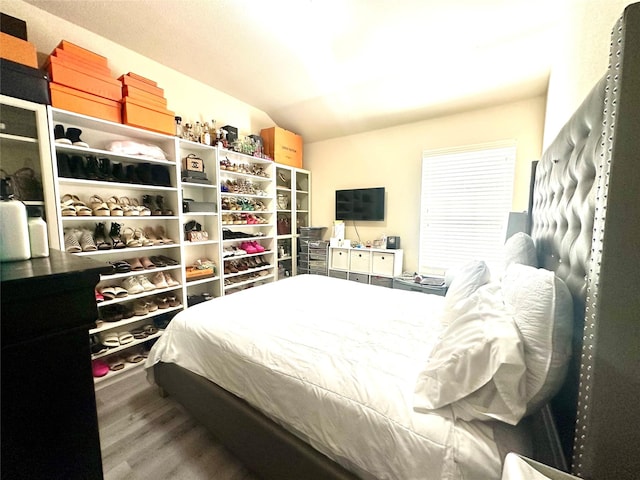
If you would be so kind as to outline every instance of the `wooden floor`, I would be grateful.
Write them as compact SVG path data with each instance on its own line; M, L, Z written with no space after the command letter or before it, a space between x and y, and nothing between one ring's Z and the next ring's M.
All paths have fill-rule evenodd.
M203 479L228 480L258 480L235 458L218 443L204 428L199 425L170 397L162 398L156 388L147 381L144 368L137 368L97 386L96 393L104 476L105 480L157 480L174 479L197 480Z

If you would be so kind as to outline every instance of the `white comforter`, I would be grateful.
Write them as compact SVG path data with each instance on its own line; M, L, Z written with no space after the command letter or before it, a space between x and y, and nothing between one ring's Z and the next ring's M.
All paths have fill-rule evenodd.
M247 401L333 459L364 478L391 479L500 479L501 455L495 442L492 424L485 422L461 422L439 415L413 412L412 403L416 378L442 329L438 320L444 297L367 285L315 275L302 275L240 292L191 307L177 315L152 350L147 361L147 369L159 362L175 363L212 381Z

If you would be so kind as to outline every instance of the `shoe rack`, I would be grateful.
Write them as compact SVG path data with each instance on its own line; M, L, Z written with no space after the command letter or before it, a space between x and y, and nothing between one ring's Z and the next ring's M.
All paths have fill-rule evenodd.
M205 299L210 299L274 280L276 275L276 216L273 179L275 168L272 161L53 108L47 107L52 166L51 182L45 188L52 200L48 206L55 228L50 242L53 247L113 265L113 273L102 275L95 292L100 319L91 331L93 360L107 363L110 373L94 379L97 383L142 364L147 350L176 312ZM186 162L196 160L201 171L198 178L186 173ZM222 209L233 204L233 210Z
M275 229L276 223L276 208L274 198L274 187L275 165L272 161L219 148L220 203L221 207L220 236L222 240L222 270L224 294L229 294L267 282L272 281L276 278L275 264L276 254Z
M52 194L56 201L56 233L51 240L53 247L81 256L87 256L114 266L112 273L102 276L95 290L99 317L90 332L93 364L103 362L110 367L109 374L95 378L96 384L143 363L144 353L173 315L183 308L185 295L182 263L179 200L179 179L176 167L176 147L174 138L82 115L48 107L53 173ZM133 143L148 147L143 150L134 147ZM61 125L67 135L59 130Z
M297 253L300 248L300 227L310 227L311 171L280 164L275 164L276 172L275 176L277 217L276 221L278 269L277 274L278 279L299 274L299 259Z

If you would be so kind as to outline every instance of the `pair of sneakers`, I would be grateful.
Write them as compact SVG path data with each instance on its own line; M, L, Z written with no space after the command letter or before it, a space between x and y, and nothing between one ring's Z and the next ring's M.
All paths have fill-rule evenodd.
M257 241L247 241L242 243L241 242L240 249L246 251L248 255L249 254L261 253L265 251L265 248L260 245Z
M160 288L159 289L172 287L180 285L180 283L174 279L170 273L166 272L158 272L152 277L152 282L156 288Z
M128 277L122 281L122 287L127 290L128 294L137 294L154 290L157 288L145 275L134 276Z

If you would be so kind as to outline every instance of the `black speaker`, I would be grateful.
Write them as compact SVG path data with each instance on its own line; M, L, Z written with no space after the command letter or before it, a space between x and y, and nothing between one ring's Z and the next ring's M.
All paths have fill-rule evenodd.
M387 249L400 249L400 237L398 236L388 236L387 239Z

